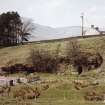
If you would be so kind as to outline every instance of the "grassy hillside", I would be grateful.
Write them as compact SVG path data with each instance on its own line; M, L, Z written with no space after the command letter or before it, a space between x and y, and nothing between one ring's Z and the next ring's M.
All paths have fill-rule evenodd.
M105 94L105 80L104 82L105 77L105 73L102 74L95 71L91 71L87 72L82 74L83 75L78 76L75 74L71 74L71 72L68 72L64 75L60 75L44 73L35 73L32 75L30 75L26 76L26 75L21 73L19 74L13 74L12 76L28 77L33 76L40 76L41 80L45 80L44 81L43 83L35 84L37 83L27 84L23 84L16 86L11 87L10 96L4 95L4 98L0 93L0 105L104 105L103 101L86 101L84 98L87 92L91 92L89 93L95 92L97 92L93 94L97 94L100 96L101 94ZM4 48L0 49L0 66L3 66L8 64L23 63L25 63L24 64L28 62L28 59L31 49L35 49L46 50L51 54L53 55L56 53L56 49L60 46L60 51L59 56L65 56L67 48L66 47L70 39L64 40L66 39L62 40L46 41L41 42L25 43L27 44L17 46ZM105 42L105 37L93 37L89 38L76 38L72 40L77 40L81 50L83 51L98 52L105 58L104 48ZM49 85L49 88L46 90L41 90L41 94L37 101L34 99L29 99L13 98L14 91L18 93L19 89L25 85L32 88L33 88L37 87L41 89L43 86L44 85ZM84 82L82 84L82 85L75 87L75 85L74 81L78 81L76 80ZM24 92L24 87L23 89L22 91ZM98 81L98 85L97 83L96 81Z
M63 40L56 40L52 41L54 40L47 42L49 41L35 42L31 43L27 43L23 45L14 46L14 47L1 48L0 51L0 66L7 65L9 62L9 64L20 63L27 63L27 59L29 56L31 50L33 49L38 50L36 49L46 50L53 55L57 52L55 52L57 49L59 45L60 47L60 51L59 55L61 56L67 54L65 53L66 51L66 47L69 40L70 40L72 39L65 39ZM73 39L73 40L77 40L79 45L80 45L81 50L84 51L97 51L101 53L103 53L104 50L103 47L104 49L105 37L91 37L89 38L79 38L75 39L77 38Z

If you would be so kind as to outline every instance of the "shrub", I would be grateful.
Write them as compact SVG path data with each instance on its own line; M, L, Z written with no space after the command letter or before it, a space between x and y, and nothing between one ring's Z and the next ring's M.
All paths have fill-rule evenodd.
M66 48L67 46L67 57L69 58L69 62L75 67L79 75L80 74L81 74L83 70L89 70L94 69L100 67L103 62L103 59L99 52L93 52L85 51L81 51L81 47L77 40L70 40L67 44Z
M32 49L30 53L30 55L28 59L30 60L30 62L34 67L34 71L39 72L49 72L50 73L58 71L57 70L57 66L59 62L58 61L57 57L53 57L47 52L49 51L41 51L41 53L38 49L37 51Z

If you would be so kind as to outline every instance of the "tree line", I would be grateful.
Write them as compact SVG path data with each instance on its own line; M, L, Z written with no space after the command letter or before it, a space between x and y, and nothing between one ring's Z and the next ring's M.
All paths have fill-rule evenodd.
M10 11L12 12L8 11L10 12L2 13L0 16L0 46L11 46L16 45L20 43L24 44L23 43L24 41L28 41L28 36L32 34L31 33L34 29L34 25L32 21L31 20L22 18L18 13L19 12Z

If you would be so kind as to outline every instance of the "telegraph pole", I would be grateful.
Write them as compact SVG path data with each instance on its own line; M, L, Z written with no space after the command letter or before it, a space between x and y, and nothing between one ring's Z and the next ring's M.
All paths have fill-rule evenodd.
M82 33L81 31L82 36L84 36L84 13L81 14L82 24L81 23L82 27L82 31L81 29Z

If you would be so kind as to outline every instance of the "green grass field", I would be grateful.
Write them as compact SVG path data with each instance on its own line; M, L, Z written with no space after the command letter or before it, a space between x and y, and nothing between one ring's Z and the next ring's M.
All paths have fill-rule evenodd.
M41 95L40 96L37 100L33 99L24 99L24 100L19 98L18 100L18 98L16 99L12 97L12 93L17 89L24 86L24 84L17 86L12 87L12 89L9 97L7 96L0 96L0 105L104 105L103 101L85 101L84 97L85 93L86 92L96 90L98 93L105 92L105 84L100 84L96 86L93 86L91 85L87 87L79 89L81 90L76 90L74 87L73 81L78 79L79 80L84 80L91 81L91 78L94 76L91 76L87 79L86 77L90 75L88 74L87 73L85 77L79 76L81 77L77 77L77 75L65 74L67 75L59 75L44 73L46 74L41 73L37 73L41 78L42 79L49 81L51 82L49 82L45 83L49 85L49 88L47 90L43 91L41 91ZM32 87L36 87L36 86L40 88L41 88L42 85L36 84L26 84L29 85ZM56 82L52 82L50 81L58 81ZM98 74L93 74L96 75Z

